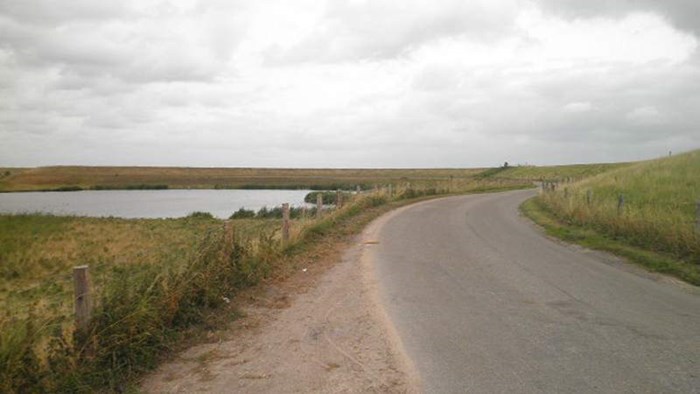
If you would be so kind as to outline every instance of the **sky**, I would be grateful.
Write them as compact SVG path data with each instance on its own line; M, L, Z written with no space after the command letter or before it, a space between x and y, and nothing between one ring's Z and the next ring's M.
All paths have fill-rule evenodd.
M0 166L30 167L52 165L120 165L222 167L306 167L357 168L494 167L503 163L535 165L627 161L653 158L700 147L700 3L696 0L294 0L110 1L0 0Z

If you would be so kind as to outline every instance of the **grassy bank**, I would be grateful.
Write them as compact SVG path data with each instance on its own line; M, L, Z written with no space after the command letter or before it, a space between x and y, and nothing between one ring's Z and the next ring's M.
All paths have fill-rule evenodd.
M700 234L695 230L696 210L696 201L700 200L700 150L681 155L629 165L575 183L560 184L556 190L544 193L526 206L524 210L541 223L548 216L556 219L557 226L548 220L550 231L567 239L576 239L593 247L618 252L656 271L673 274L691 283L700 285Z
M159 358L190 329L205 321L240 290L285 270L286 256L304 254L309 247L336 233L351 219L363 214L367 220L391 204L437 195L445 191L433 188L400 188L391 195L385 190L355 196L340 209L327 212L319 219L307 218L293 222L291 242L283 244L279 237L280 220L254 219L234 220L235 238L227 244L222 222L202 215L178 220L131 220L75 218L28 215L0 217L1 253L3 282L2 299L6 312L0 320L0 392L89 392L99 389L119 390L123 383L152 368ZM84 331L77 331L72 323L72 287L69 270L76 264L89 264L94 284L93 298L96 302L92 321ZM513 181L470 182L461 192L518 188L526 185Z
M523 166L492 168L476 175L477 177L514 179L536 181L552 181L575 180L580 180L621 168L629 166L634 163L603 163L601 164L583 164L548 166Z

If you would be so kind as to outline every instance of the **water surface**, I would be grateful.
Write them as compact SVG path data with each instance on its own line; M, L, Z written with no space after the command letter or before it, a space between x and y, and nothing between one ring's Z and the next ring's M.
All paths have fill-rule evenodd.
M228 218L232 213L241 208L257 210L265 206L270 208L285 203L295 206L304 205L303 198L310 190L123 190L113 191L43 192L0 193L0 213L34 213L38 212L59 215L72 215L98 217L147 218L173 218L185 216L194 211L202 211L209 212L219 218Z

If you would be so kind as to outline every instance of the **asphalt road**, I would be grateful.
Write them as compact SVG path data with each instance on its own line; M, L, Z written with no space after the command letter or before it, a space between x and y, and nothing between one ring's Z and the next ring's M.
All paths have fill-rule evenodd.
M383 220L375 234L377 243L369 252L374 265L383 304L397 331L408 357L412 360L427 393L601 392L650 393L700 393L700 295L697 290L660 280L604 254L564 244L547 238L530 222L519 214L518 207L533 191L453 197L421 203L398 211Z

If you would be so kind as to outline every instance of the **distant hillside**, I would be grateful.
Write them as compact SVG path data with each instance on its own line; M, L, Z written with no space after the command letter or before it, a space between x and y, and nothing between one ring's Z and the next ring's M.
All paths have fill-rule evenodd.
M494 181L511 180L527 181L558 180L568 178L581 179L631 165L631 163L548 166L525 166L485 169L481 168L473 169L276 169L254 168L197 168L175 167L110 167L64 166L14 169L0 169L0 191L24 191L57 190L63 191L97 189L214 189L273 189L277 188L292 189L354 189L358 185L366 189L387 184L399 185L408 183L420 187L443 187L449 183L458 188L461 183L490 178Z
M224 188L268 188L353 189L358 185L368 188L389 183L412 183L423 186L430 186L439 182L444 183L452 178L458 180L472 177L484 169L277 169L243 168L192 168L170 167L96 167L59 166L35 168L13 171L7 176L0 178L0 191L63 190L96 189L143 189L174 188L178 189L197 188L209 189Z

